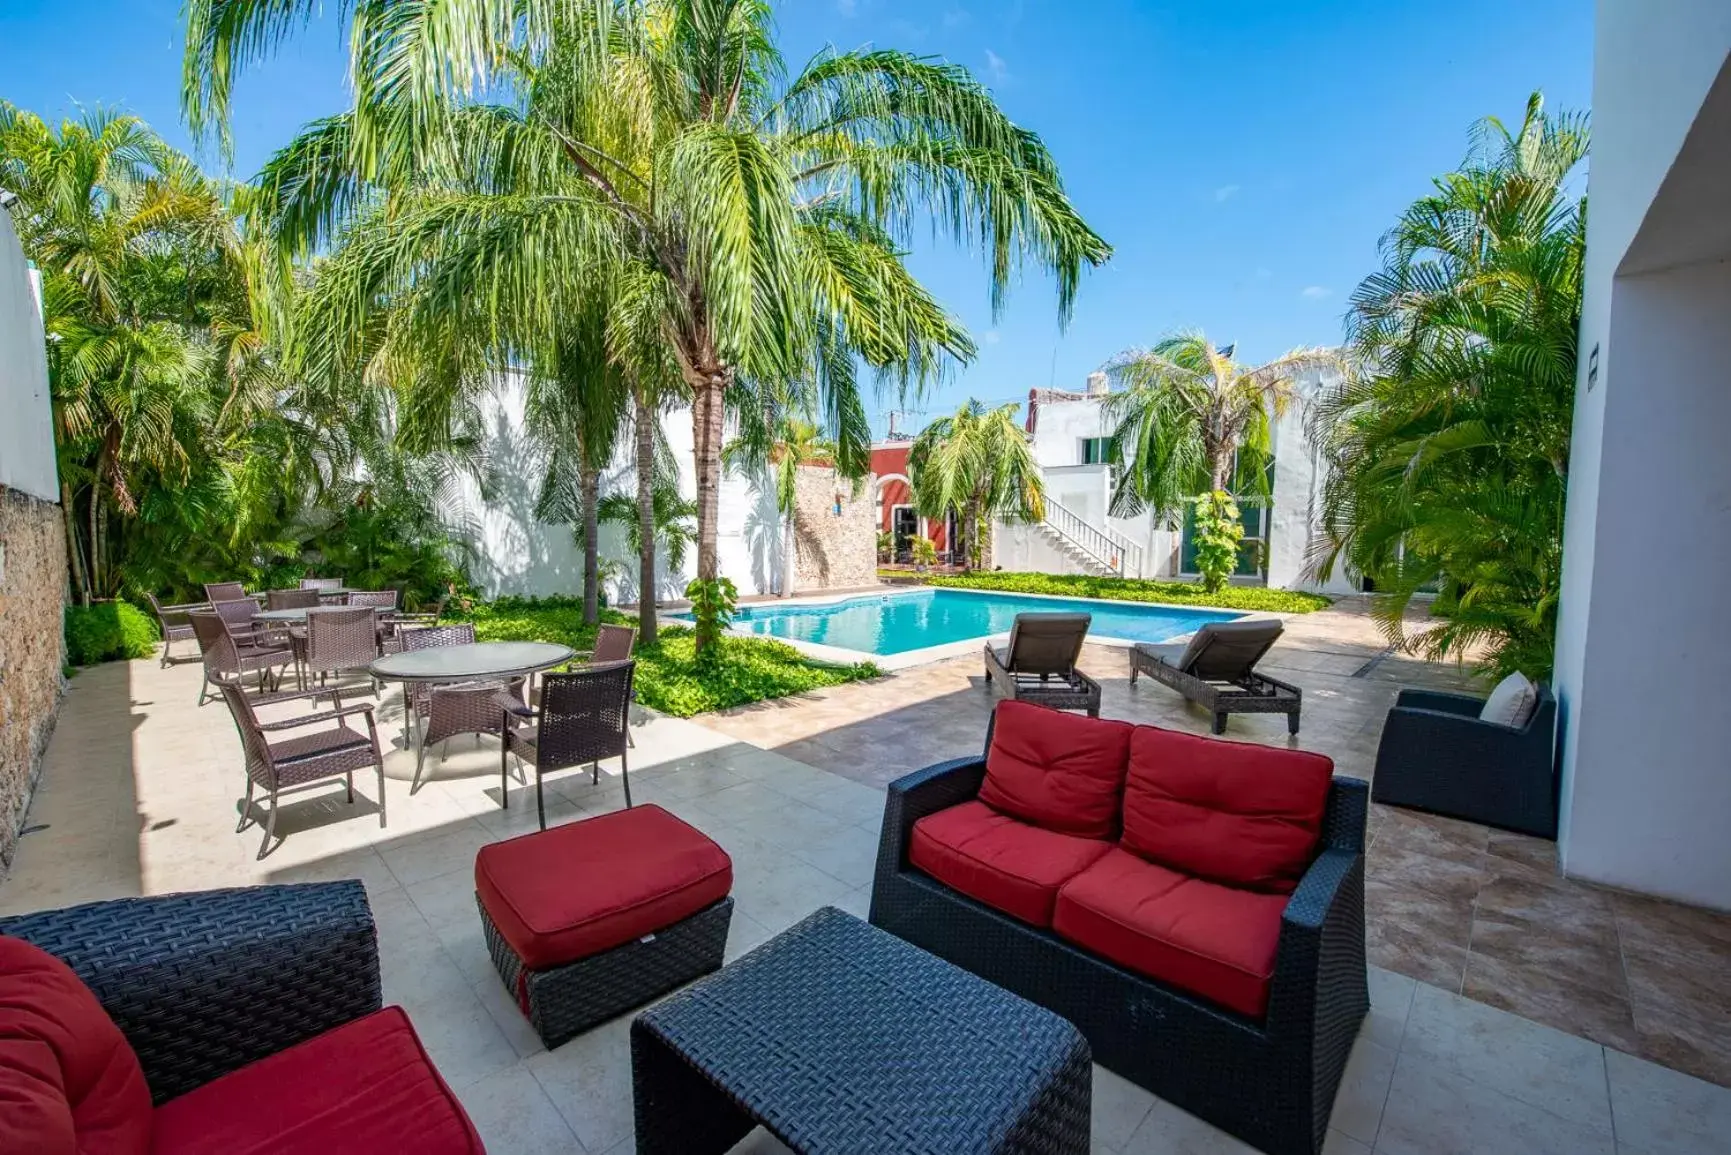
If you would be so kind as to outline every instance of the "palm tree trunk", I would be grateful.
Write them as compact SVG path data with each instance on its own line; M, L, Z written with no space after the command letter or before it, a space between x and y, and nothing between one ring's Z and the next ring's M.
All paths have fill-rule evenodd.
M713 581L719 574L717 536L726 376L718 367L716 371L691 373L697 501L698 552L696 578L703 581Z
M63 482L61 492L64 527L71 579L75 587L80 604L88 606L91 600L92 592L84 561L83 552L80 546L74 497L71 487Z
M583 616L585 624L597 624L599 615L599 589L598 510L599 470L586 465L582 469L580 481L585 543L584 554Z
M658 625L655 570L656 532L653 503L655 414L640 389L634 390L635 424L635 464L640 545L639 552L639 640L643 645L656 641Z
M102 568L98 533L101 502L101 457L93 477L90 492L90 504L88 520L89 579L91 597L99 596L102 586Z

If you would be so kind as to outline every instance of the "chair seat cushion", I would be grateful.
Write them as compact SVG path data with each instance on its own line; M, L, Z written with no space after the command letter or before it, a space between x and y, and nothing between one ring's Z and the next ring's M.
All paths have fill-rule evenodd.
M1061 888L1056 901L1053 927L1060 936L1119 965L1256 1019L1265 1015L1286 897L1229 887L1173 871L1115 847Z
M978 799L999 811L1048 830L1091 839L1111 838L1116 831L1132 726L1128 723L1063 713L1026 702L1006 700L996 707L986 774Z
M0 935L0 1151L44 1155L141 1155L148 1150L152 1123L151 1096L139 1062L128 1041L90 990L62 960L21 939Z
M282 1155L292 1152L344 1155L410 1150L420 1155L466 1155L485 1151L473 1125L429 1058L402 1008L388 1007L247 1066L163 1104L154 1114L151 1149L153 1155Z
M488 845L476 855L475 874L478 897L502 936L529 969L543 969L588 957L668 927L728 896L732 884L732 863L725 851L707 836L659 806L646 804Z
M956 890L1013 917L1039 927L1050 927L1059 888L1112 848L1109 842L1055 832L1017 820L975 799L923 817L914 824L908 853L912 865Z
M1224 884L1280 894L1291 894L1315 855L1332 778L1333 761L1316 753L1208 738L1140 725L1131 740L1128 775L1125 788L1122 845L1141 856L1177 871Z

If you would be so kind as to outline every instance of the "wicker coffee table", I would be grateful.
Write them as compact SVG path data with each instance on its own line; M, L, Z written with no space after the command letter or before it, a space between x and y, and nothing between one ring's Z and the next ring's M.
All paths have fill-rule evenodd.
M638 1016L631 1026L637 1152L694 1155L726 1152L759 1123L796 1152L841 1155L1011 1155L1084 1155L1090 1147L1091 1054L1081 1034L1066 1020L834 908L824 908L747 956Z

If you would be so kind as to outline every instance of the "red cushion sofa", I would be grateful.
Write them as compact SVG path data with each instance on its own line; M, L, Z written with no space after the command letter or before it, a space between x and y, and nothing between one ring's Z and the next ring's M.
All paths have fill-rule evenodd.
M303 1151L324 1155L401 1150L433 1155L479 1155L484 1149L472 1123L433 1065L401 1007L381 1008L376 937L364 890L356 880L299 886L275 886L98 903L0 920L0 1150L57 1155L278 1155Z
M1332 761L1317 754L1227 741L1053 711L1008 700L996 709L983 756L935 765L890 785L871 908L871 922L1067 1017L1087 1035L1099 1063L1268 1152L1319 1152L1348 1053L1368 1006L1363 913L1363 854L1367 784L1332 774Z

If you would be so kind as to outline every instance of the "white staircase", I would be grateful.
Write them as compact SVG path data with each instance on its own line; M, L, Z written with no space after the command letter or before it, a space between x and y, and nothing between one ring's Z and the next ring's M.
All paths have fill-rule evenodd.
M1142 577L1142 547L1111 531L1093 525L1072 511L1048 497L1045 502L1046 517L1037 529L1052 547L1069 560L1082 572L1095 576Z

